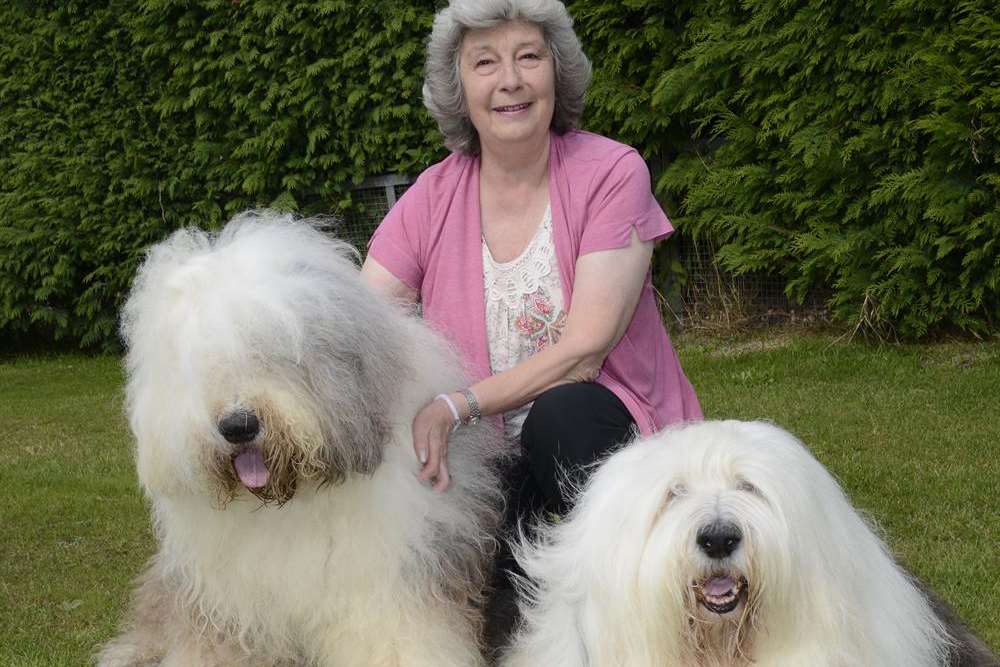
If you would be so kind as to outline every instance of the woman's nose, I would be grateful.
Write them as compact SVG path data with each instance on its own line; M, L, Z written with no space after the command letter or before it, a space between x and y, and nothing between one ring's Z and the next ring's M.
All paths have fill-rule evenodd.
M521 76L519 68L515 60L501 64L500 77L500 84L502 89L507 90L515 90L521 87Z

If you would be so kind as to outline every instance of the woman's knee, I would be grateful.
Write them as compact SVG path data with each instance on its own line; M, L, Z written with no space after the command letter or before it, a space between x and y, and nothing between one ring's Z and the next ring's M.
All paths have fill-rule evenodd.
M581 391L582 385L574 383L553 387L536 397L522 427L522 441L527 440L528 447L537 443L540 446L547 442L559 439L569 431L573 431L571 424L574 416L580 412L581 394L586 393L586 389Z
M574 383L553 387L540 394L534 401L524 423L524 428L550 430L560 428L578 410L582 385Z
M522 445L529 459L554 458L561 461L586 463L627 437L633 423L631 417L619 399L604 386L593 383L572 383L551 388L537 397L522 426Z

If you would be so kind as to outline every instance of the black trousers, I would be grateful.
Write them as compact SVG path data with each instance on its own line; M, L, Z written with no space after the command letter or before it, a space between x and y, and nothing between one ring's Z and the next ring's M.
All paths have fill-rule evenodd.
M594 383L575 383L554 387L537 397L523 425L521 436L522 454L507 471L505 477L507 500L505 519L497 555L491 595L486 606L485 642L493 654L497 656L517 622L518 612L512 574L523 574L512 555L510 540L516 537L519 524L523 525L529 535L533 519L547 512L563 515L569 505L564 482L567 478L577 483L582 482L588 466L631 437L635 421L622 403L609 389Z
M506 473L507 501L503 539L515 536L519 522L531 520L545 513L563 514L568 508L565 479L582 482L588 466L633 435L634 422L626 407L610 390L596 383L573 383L554 387L537 397L522 427L521 440L522 454ZM508 585L506 573L518 570L506 541L502 539L495 582L499 588Z

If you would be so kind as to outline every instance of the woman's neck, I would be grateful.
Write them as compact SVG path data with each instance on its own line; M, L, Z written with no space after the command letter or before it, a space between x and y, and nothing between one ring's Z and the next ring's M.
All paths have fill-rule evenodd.
M482 145L480 168L480 178L496 188L507 190L538 186L547 180L548 174L549 146L549 136L547 132L541 141L535 141L523 146L505 147L501 150Z

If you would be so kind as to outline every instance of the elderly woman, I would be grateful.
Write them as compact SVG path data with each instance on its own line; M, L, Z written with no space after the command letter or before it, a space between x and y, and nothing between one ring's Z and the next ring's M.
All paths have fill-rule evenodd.
M577 129L591 72L565 7L557 0L454 0L436 16L427 51L424 102L439 126L451 156L425 170L384 219L372 239L362 274L372 285L397 298L422 304L423 317L451 340L466 360L476 383L432 400L413 420L413 445L423 466L420 475L441 492L449 486L448 436L452 429L489 415L501 418L507 437L524 453L511 475L513 515L544 508L561 512L560 471L580 468L637 431L648 433L672 423L702 418L696 395L682 371L659 316L648 274L654 242L673 230L651 193L648 169L635 149Z

